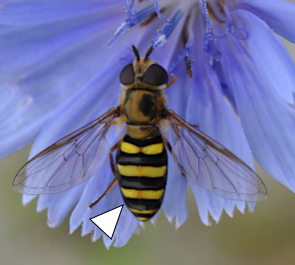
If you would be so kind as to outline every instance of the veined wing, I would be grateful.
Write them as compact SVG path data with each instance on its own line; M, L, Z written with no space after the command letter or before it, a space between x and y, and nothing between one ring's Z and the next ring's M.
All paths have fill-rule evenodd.
M246 164L240 159L224 147L202 132L192 125L188 123L171 110L167 109L167 114L166 119L169 120L173 130L174 138L174 142L172 148L172 155L175 161L179 166L181 171L190 179L206 189L222 197L236 200L251 201L258 201L266 199L267 195L266 189L262 181L256 173Z
M60 192L68 189L91 177L105 162L109 153L110 148L105 136L110 126L113 119L118 116L117 108L113 108L97 119L64 137L35 156L23 166L17 174L14 180L14 190L21 193L30 194L43 194Z

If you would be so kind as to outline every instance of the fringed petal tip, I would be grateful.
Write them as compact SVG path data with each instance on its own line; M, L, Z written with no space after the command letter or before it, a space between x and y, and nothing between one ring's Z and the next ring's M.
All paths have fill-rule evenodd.
M23 206L26 206L27 205L38 196L36 195L31 195L23 194L22 197L22 202Z

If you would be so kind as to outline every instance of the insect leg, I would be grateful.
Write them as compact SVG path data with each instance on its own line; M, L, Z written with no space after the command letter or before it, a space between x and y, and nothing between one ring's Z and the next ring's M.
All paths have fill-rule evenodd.
M90 209L102 199L111 189L116 183L117 182L117 178L115 178L103 194L95 201L88 206Z
M117 149L120 144L121 140L119 140L110 150L110 154L109 152L110 158L110 162L111 168L115 177L115 178L103 194L95 201L88 206L90 209L102 199L111 189L117 182L117 175L114 164L113 156L113 152Z
M173 80L169 82L164 90L165 90L169 87L175 82L179 79L178 78L177 76L173 74L170 74L167 76L172 77L173 77Z
M171 145L167 139L166 139L164 135L162 135L162 138L165 145L169 151L172 156L174 160L177 164L181 173L181 175L186 176L182 167L179 163L177 159L177 158L173 152Z

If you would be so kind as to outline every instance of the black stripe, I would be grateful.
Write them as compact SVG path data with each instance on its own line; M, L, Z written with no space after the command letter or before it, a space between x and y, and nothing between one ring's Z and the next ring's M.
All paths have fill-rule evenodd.
M131 88L127 90L127 92L130 91L140 90L149 91L155 93L160 94L161 90L157 90L154 88L144 87L144 89L141 87L133 87L135 88Z
M158 200L139 199L127 198L126 198L122 193L123 197L123 198L127 206L134 209L142 211L142 210L146 210L159 209L161 205L163 196Z
M130 154L123 152L120 150L118 150L117 157L117 163L121 165L130 165L151 166L160 167L166 165L167 165L167 157L166 150L163 150L162 154L152 155L148 155L141 153L134 154Z
M126 134L123 140L125 142L130 143L136 146L140 147L144 147L152 144L163 143L162 137L160 133L158 131L157 134L150 137L144 139L140 139L134 138L128 134Z
M132 212L136 217L140 217L149 218L149 219L154 216L157 212L151 214L139 213Z
M158 177L154 178L148 177L127 177L122 175L118 176L118 179L121 187L129 189L144 190L159 190L165 188L166 184L167 176L167 170L163 177Z

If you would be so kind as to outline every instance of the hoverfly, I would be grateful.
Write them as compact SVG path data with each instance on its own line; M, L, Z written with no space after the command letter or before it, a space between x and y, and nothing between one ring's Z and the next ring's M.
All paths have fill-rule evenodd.
M165 106L164 91L177 80L176 76L167 74L166 70L156 61L148 58L152 51L152 46L147 52L144 58L140 58L138 50L133 46L133 51L136 57L134 62L124 67L120 74L120 80L122 87L119 106L112 108L100 117L90 123L68 135L38 154L25 164L16 175L14 182L14 189L18 192L28 194L44 194L61 192L70 188L93 176L105 162L108 154L110 158L110 165L115 178L99 199L89 205L90 208L108 193L118 181L124 202L137 219L144 221L149 220L160 208L164 195L167 178L167 150L169 151L184 177L188 177L207 190L225 198L248 201L258 201L266 198L266 188L261 180L252 169L231 152L202 132L195 126L190 124ZM106 138L106 134L113 123L121 123L126 124L126 132L113 147L109 148ZM162 125L164 121L168 122L173 135L173 141L172 145L167 141ZM114 150L117 150L115 162L113 156ZM169 77L174 78L169 83Z

